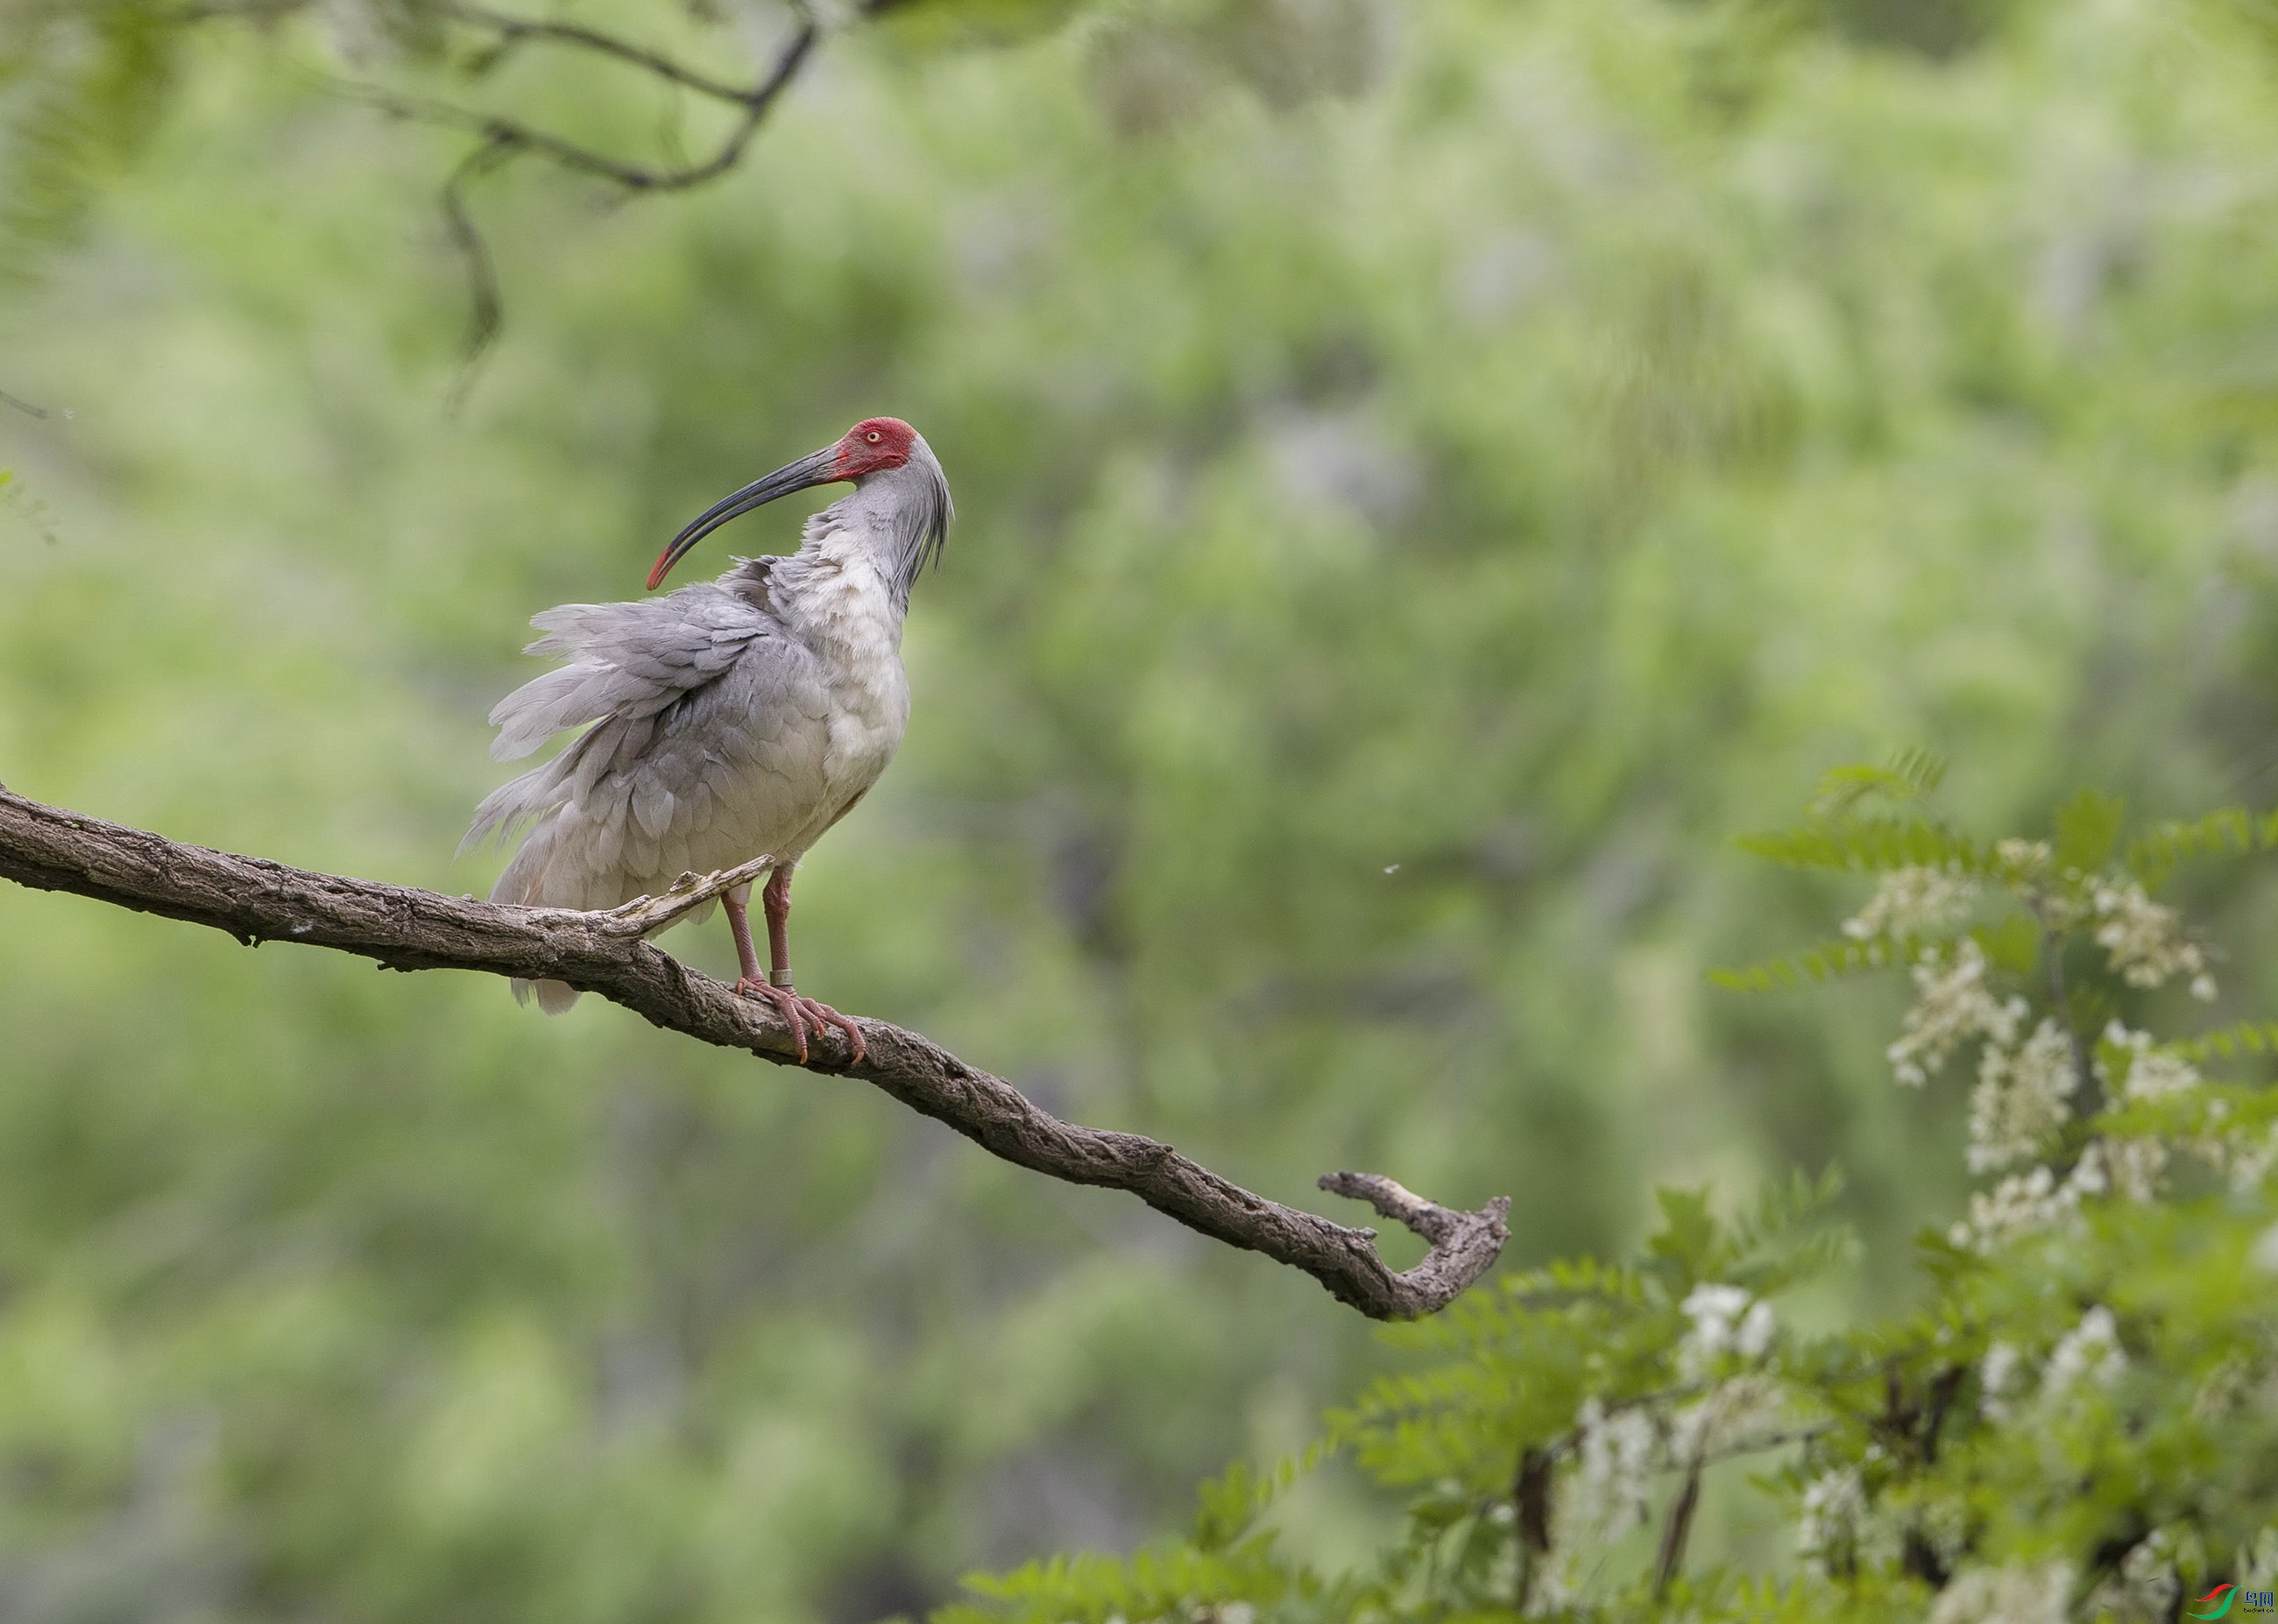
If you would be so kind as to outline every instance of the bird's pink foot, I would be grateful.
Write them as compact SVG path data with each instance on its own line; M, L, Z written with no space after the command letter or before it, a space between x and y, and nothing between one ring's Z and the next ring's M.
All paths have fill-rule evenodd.
M733 990L740 995L756 995L769 1003L790 1026L798 1043L797 1058L799 1064L809 1064L808 1029L810 1023L818 1036L826 1026L835 1025L846 1034L852 1053L849 1064L859 1064L866 1057L867 1043L856 1022L829 1007L787 988L776 987L765 980L747 977L738 980Z

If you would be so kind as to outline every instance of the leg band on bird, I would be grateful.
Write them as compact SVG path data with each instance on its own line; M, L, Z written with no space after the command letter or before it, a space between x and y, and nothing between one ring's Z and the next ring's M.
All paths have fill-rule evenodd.
M771 969L767 979L773 987L791 991L794 987L792 972L789 965Z

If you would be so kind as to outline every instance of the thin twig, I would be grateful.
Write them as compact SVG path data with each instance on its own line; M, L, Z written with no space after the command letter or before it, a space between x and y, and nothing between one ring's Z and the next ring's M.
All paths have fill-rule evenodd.
M1718 1450L1705 1452L1699 1459L1703 1468L1730 1460L1786 1447L1795 1444L1812 1441L1832 1430L1831 1424L1820 1423L1757 1435Z
M503 323L503 306L493 260L467 204L465 191L469 184L496 171L513 157L514 147L493 137L471 150L453 171L441 191L441 205L447 233L465 266L470 293L469 324L462 347L462 372L453 390L455 405L462 400L473 377L473 364L495 339Z
M611 914L517 907L303 870L187 844L36 803L0 789L0 878L220 929L244 942L291 942L360 955L396 971L453 968L530 980L557 980L622 1005L660 1026L780 1064L796 1064L797 1040L772 1007L689 969L642 939L700 891L745 882L760 859ZM1307 1272L1340 1300L1375 1319L1405 1318L1438 1311L1488 1270L1508 1237L1506 1197L1469 1214L1437 1206L1370 1174L1333 1174L1323 1185L1357 1192L1426 1237L1431 1247L1420 1263L1395 1274L1375 1253L1372 1231L1350 1228L1243 1190L1161 1143L1136 1134L1082 1128L1050 1116L1005 1081L966 1064L920 1035L876 1020L860 1020L867 1058L852 1063L849 1041L834 1031L814 1043L814 1071L862 1079L1013 1163L1073 1183L1122 1189L1197 1231Z
M674 59L600 31L573 24L518 17L460 0L447 0L437 9L444 15L470 26L493 31L501 37L481 65L487 69L509 50L525 42L549 42L593 51L705 95L739 105L747 105L753 93L685 67Z
M451 391L454 405L464 400L478 362L501 332L505 311L495 264L467 203L468 187L526 154L636 194L681 192L715 181L738 167L771 108L801 70L822 38L822 27L805 5L794 4L799 24L767 72L747 87L688 67L672 57L582 24L518 16L471 0L438 0L437 13L463 27L485 31L495 40L475 61L478 72L493 67L523 43L547 43L587 52L737 109L735 120L707 157L689 163L670 141L673 161L660 168L628 161L531 124L441 98L409 93L362 80L318 77L331 90L394 117L473 134L478 143L455 166L441 191L446 231L464 265L470 289L470 316L460 374ZM226 18L270 22L300 7L294 0L205 0L164 12L164 20L182 27ZM855 14L872 19L895 9L901 0L860 0Z
M797 74L821 38L818 26L808 20L793 34L768 75L746 91L706 82L707 94L716 89L741 109L733 126L707 159L655 170L623 162L535 126L439 99L416 96L356 81L329 81L338 93L409 121L471 131L479 141L455 168L440 193L447 235L462 260L469 286L469 320L454 401L464 399L478 362L501 330L505 310L493 259L467 203L467 187L525 155L539 156L571 172L589 175L635 193L671 193L702 186L727 173L738 164L769 111Z
M1657 1557L1654 1597L1656 1602L1663 1600L1681 1566L1700 1496L1702 1459L1697 1454L1689 1462L1681 1491L1670 1509Z
M1528 1610L1538 1566L1551 1549L1556 1451L1537 1445L1524 1447L1511 1491L1518 1546L1515 1574L1513 1606L1522 1615Z
M570 171L602 179L636 193L669 193L702 186L725 174L737 164L768 112L797 74L820 40L820 28L811 21L799 27L767 76L748 91L732 97L742 109L737 120L709 156L696 164L655 169L620 160L529 124L439 98L414 95L355 80L326 80L334 92L402 119L466 131L515 155L539 156Z

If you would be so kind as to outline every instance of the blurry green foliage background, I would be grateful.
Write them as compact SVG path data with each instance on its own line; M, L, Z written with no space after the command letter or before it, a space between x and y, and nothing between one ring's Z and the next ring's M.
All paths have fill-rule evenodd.
M2059 789L2098 782L2150 816L2272 796L2278 572L2278 57L2251 9L2147 0L1780 5L1651 0L1240 0L1094 11L980 40L934 8L836 37L731 179L689 198L625 203L533 167L477 192L509 304L507 332L451 410L465 292L432 210L457 140L382 121L310 83L346 45L312 22L196 29L105 112L103 55L9 57L14 226L0 312L0 386L51 411L0 416L0 780L42 800L313 867L479 892L493 866L450 853L493 767L482 721L539 608L634 593L660 540L721 493L880 411L916 422L949 469L960 521L907 633L916 714L899 764L801 871L802 985L842 1007L914 1025L1080 1121L1155 1133L1249 1186L1311 1205L1320 1170L1379 1169L1449 1202L1513 1195L1512 1266L1636 1240L1656 1181L1748 1190L1762 1173L1841 1164L1874 1294L1905 1278L1907 1232L1958 1208L1961 1094L1900 1094L1880 1055L1903 988L1741 1002L1701 976L1815 931L1831 893L1731 853L1832 763L1923 743L1957 760L1947 795L1966 821L2032 826ZM1191 1237L1129 1201L1019 1173L863 1089L699 1049L592 1000L551 1023L472 977L409 976L11 888L0 891L0 1615L23 1620L868 1620L938 1605L963 1570L1060 1548L1123 1548L1182 1517L1194 1482L1239 1453L1283 1452L1390 1353L1307 1279ZM530 55L501 69L501 94L597 140L654 127L653 90ZM2260 891L2193 899L2241 951L2216 1019L2267 1011L2276 916ZM1332 1472L1296 1498L1291 1538L1325 1552L1372 1536L1386 1510ZM725 538L739 551L789 550L799 515L769 511ZM717 926L666 943L715 972L732 962ZM688 30L630 3L574 15Z

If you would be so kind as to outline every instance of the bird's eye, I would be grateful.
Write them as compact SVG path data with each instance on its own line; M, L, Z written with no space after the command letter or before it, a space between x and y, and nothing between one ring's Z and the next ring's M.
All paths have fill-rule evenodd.
M866 438L869 443L875 444L882 440L882 434L876 431L871 431L866 435Z

